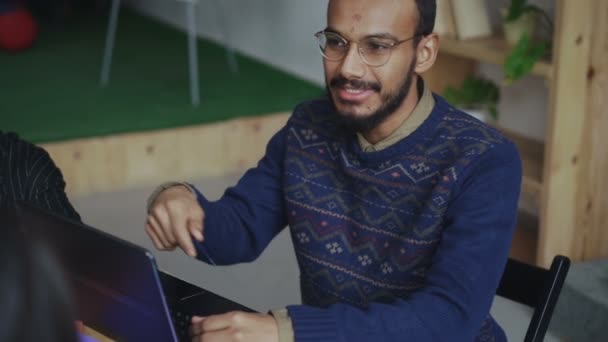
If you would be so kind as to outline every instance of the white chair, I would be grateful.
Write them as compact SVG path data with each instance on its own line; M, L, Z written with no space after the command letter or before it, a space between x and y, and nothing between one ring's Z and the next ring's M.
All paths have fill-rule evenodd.
M200 102L199 77L198 64L197 38L196 23L196 4L197 0L180 0L186 3L185 5L188 33L188 45L189 67L191 102L193 106L198 106ZM108 86L109 82L112 59L121 0L112 0L110 15L106 39L102 65L100 82L102 87ZM234 73L238 72L238 65L231 44L227 44L227 58L230 69ZM229 41L228 31L224 14L223 8L219 11L223 14L219 17L222 22L220 24L224 32L224 38Z

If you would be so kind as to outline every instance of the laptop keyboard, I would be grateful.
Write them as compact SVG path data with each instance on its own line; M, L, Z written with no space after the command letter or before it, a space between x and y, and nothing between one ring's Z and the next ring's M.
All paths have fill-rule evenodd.
M171 315L176 333L179 341L191 341L189 330L191 324L191 320L192 316L183 312L176 310L170 310Z

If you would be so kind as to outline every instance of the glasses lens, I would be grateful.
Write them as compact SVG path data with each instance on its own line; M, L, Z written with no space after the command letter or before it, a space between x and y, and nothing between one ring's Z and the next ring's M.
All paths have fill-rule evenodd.
M325 58L332 60L339 60L343 58L348 50L348 43L345 39L338 35L330 32L321 32L315 35L318 39L321 51Z
M380 66L385 64L389 60L394 43L395 42L372 38L362 41L360 44L362 54L362 58L371 66Z

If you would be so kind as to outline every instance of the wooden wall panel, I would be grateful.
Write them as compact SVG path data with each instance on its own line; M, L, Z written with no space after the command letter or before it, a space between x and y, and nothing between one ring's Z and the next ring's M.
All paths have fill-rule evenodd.
M588 100L585 131L585 152L583 156L584 168L579 181L582 185L579 195L581 199L578 204L578 225L582 227L584 236L583 249L579 254L586 260L608 257L608 138L606 132L608 132L608 113L607 109L608 83L608 1L600 0L594 0L594 25L591 45L592 50L590 67L587 72L588 90Z
M104 192L134 187L154 185L167 180L187 180L221 176L227 173L242 172L248 168L254 166L264 153L266 145L272 135L282 127L290 116L287 112L260 117L239 119L207 125L203 125L157 131L69 141L42 145L61 169L67 184L67 192L71 195L78 195L96 192Z

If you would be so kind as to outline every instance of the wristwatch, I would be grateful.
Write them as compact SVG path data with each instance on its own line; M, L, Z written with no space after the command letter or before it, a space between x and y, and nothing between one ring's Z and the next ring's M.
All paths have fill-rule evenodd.
M149 214L151 210L152 206L157 198L164 190L177 186L184 186L190 191L195 194L194 190L190 184L186 182L174 181L170 181L161 184L155 188L155 189L150 195L147 200L147 213Z

